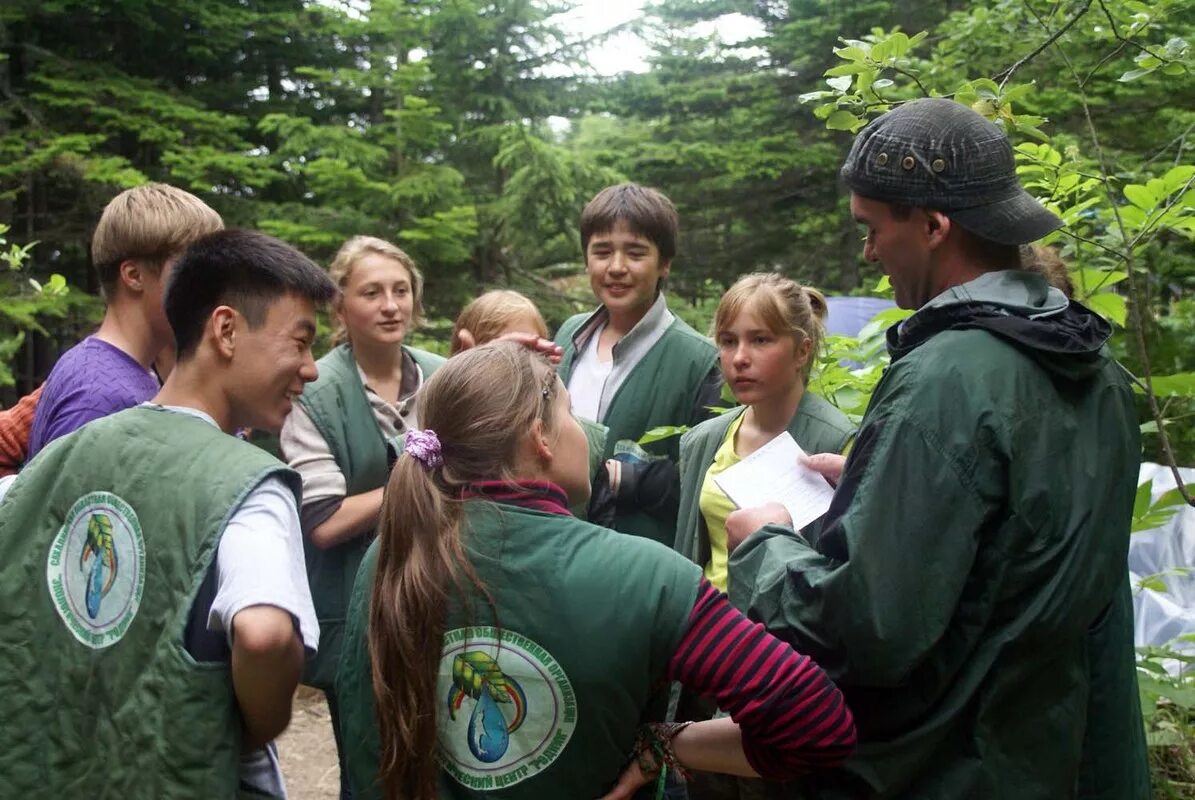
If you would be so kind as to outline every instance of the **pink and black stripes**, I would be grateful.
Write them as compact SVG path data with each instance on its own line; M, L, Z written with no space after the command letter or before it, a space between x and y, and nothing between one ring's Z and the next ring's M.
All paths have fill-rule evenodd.
M763 625L751 622L729 604L727 598L703 578L687 631L672 657L667 677L712 700L742 726L744 751L755 770L765 778L783 779L795 770L806 771L836 766L854 750L856 735L852 717L839 690L813 661L767 633Z

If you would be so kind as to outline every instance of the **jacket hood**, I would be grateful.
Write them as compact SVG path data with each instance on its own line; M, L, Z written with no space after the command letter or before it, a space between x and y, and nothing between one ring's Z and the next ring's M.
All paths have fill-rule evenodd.
M894 363L937 334L949 330L981 329L1009 342L1054 374L1070 380L1084 380L1100 370L1112 358L1103 347L1112 333L1112 327L1101 317L1052 287L1038 274L1014 270L987 273L974 280L949 289L933 299L902 323L891 327L887 333L888 350Z

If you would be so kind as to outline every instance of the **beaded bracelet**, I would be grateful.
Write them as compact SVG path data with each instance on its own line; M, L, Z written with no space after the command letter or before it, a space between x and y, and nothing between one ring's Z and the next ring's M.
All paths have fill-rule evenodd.
M687 780L689 775L677 758L672 747L673 739L685 728L692 724L692 720L687 722L651 723L641 726L635 742L634 757L641 771L650 780L655 777L657 781L656 797L662 797L666 776L670 770L683 780Z

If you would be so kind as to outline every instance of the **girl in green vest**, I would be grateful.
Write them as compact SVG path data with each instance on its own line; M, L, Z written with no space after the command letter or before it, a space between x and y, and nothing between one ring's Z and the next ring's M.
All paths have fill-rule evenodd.
M853 747L853 724L837 690L818 667L737 613L691 562L656 542L617 533L576 519L566 509L589 494L586 436L571 413L568 391L544 359L516 343L495 343L456 355L432 378L420 398L420 418L428 430L410 433L389 481L377 537L357 576L337 683L348 771L356 796L422 800L437 798L627 798L650 778L658 788L669 770L702 769L782 778L841 762ZM641 715L655 693L671 680L681 680L729 711L731 717L687 726L640 726Z
M528 334L543 338L548 336L546 323L536 305L522 294L509 290L492 290L471 301L458 315L452 331L450 355L455 355L468 349L517 333ZM586 434L589 451L591 481L598 477L608 432L607 427L593 421L577 418ZM588 509L584 505L571 509L579 516L584 516ZM614 505L612 497L606 504L612 511ZM598 492L600 484L594 483L594 489ZM602 497L610 496L608 490Z
M414 398L443 358L403 345L404 339L421 321L423 277L407 253L387 241L358 235L345 243L336 255L328 271L341 290L334 308L339 326L334 340L340 343L318 362L319 378L307 386L282 428L280 445L286 459L303 481L302 523L308 575L321 631L320 652L308 663L303 681L326 691L334 724L339 712L332 684L339 653L345 612L354 577L377 521L390 462L405 432L418 424ZM342 784L342 797L346 797L347 784Z
M715 315L714 332L724 377L741 406L692 428L681 440L679 521L676 549L702 567L705 578L725 593L728 587L726 518L736 507L712 479L787 430L807 453L843 452L856 428L836 407L806 389L810 368L822 342L826 303L821 293L775 273L758 273L743 277L723 295ZM757 781L746 781L718 776L703 776L689 790L693 799L767 797L774 788ZM706 718L714 708L687 693L682 696L677 718Z
M692 428L681 439L681 495L676 549L703 567L706 578L724 592L728 588L725 517L736 507L712 479L787 430L806 453L843 453L856 428L839 409L806 388L811 367L822 342L827 305L821 293L775 273L756 273L741 278L723 296L715 314L714 333L724 377L741 406Z

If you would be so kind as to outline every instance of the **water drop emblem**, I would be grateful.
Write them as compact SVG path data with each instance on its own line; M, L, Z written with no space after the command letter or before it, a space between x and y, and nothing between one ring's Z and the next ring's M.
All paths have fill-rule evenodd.
M145 541L135 509L117 495L110 492L88 492L74 502L49 546L46 556L46 586L55 609L73 638L85 647L98 650L114 645L131 629L142 599L146 575Z
M100 513L93 513L88 523L85 543L80 556L80 569L88 571L85 601L88 614L93 620L98 617L103 598L110 591L117 572L117 559L114 543L112 522L107 515ZM91 568L85 563L92 558Z
M453 684L447 699L450 718L455 719L465 697L471 697L477 701L469 721L467 732L469 749L473 756L484 763L492 763L503 757L509 747L510 735L522 725L526 715L526 696L518 682L504 674L495 660L484 651L467 651L453 658ZM510 706L513 716L508 720L500 704Z
M449 778L479 796L533 779L565 755L578 722L577 699L565 668L547 648L513 628L500 629L490 626L468 626L445 631L436 682L441 711L436 718L442 768Z
M93 620L98 616L103 595L104 571L104 561L97 557L93 562L88 580L88 586L86 596L86 607L89 615Z
M479 697L469 722L468 733L470 750L481 762L492 763L504 756L509 745L509 733L506 721L498 705L490 696L488 692L483 692Z

